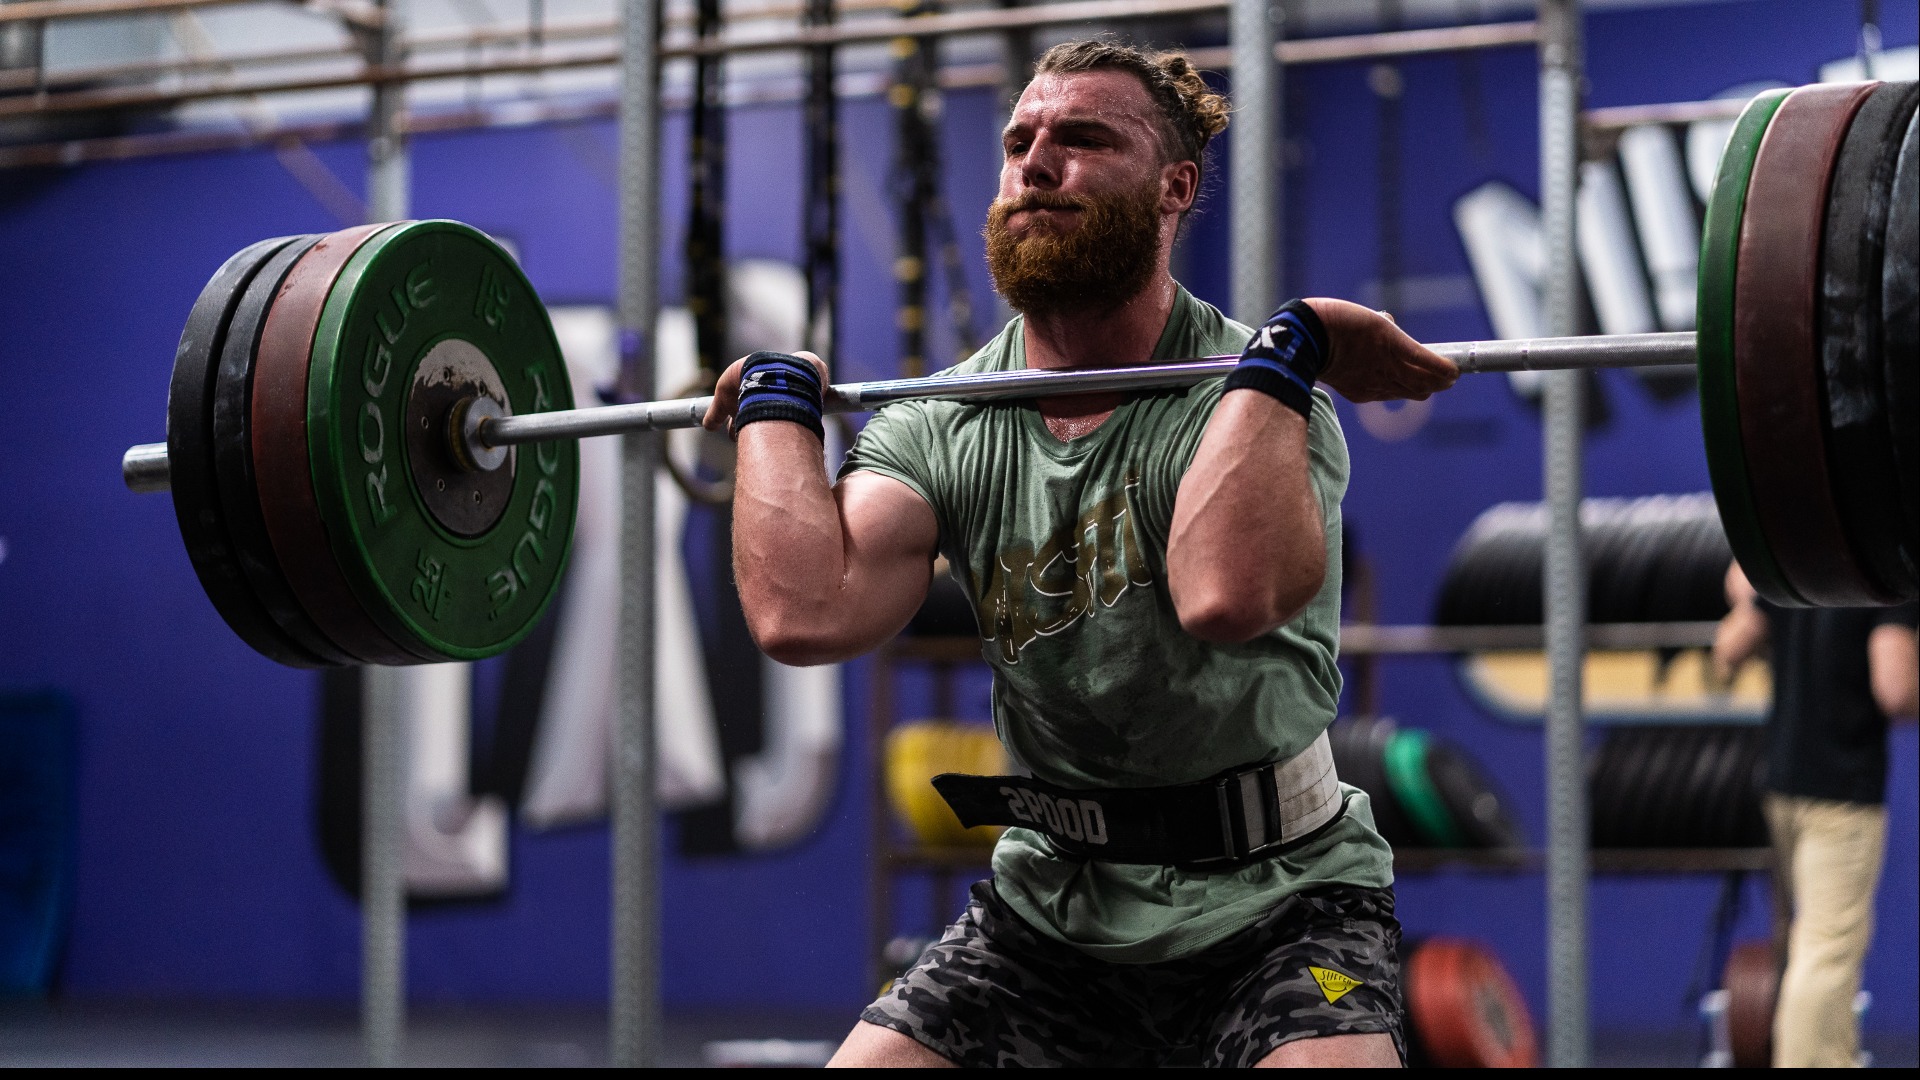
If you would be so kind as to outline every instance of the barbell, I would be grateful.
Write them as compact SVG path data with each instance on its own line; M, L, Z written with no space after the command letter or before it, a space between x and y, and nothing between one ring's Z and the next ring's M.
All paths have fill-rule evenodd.
M259 242L231 257L204 286L181 335L169 388L166 443L131 447L123 458L123 478L134 491L170 490L184 546L204 588L227 624L256 651L287 665L402 664L480 659L508 649L532 629L556 592L567 562L579 492L578 437L698 426L710 398L574 408L567 371L545 309L516 262L484 233L455 221L406 221ZM1767 92L1746 106L1722 159L1703 227L1697 332L1432 344L1466 373L1695 364L1715 499L1733 551L1763 596L1786 605L1873 605L1915 596L1916 375L1920 281L1914 260L1920 205L1913 83L1863 83ZM827 410L847 413L912 398L987 401L1080 393L1177 389L1226 374L1233 356L1116 369L1001 372L833 385Z

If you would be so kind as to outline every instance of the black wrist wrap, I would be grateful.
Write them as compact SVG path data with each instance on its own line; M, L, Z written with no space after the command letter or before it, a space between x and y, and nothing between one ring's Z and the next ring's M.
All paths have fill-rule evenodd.
M805 426L824 441L823 414L823 386L817 371L811 363L799 357L761 350L747 357L743 365L740 401L732 425L736 433L747 424L771 420L791 421Z
M1226 391L1246 388L1264 392L1305 417L1311 416L1312 387L1325 367L1330 352L1325 328L1315 312L1304 301L1295 299L1281 308L1253 335L1225 384Z

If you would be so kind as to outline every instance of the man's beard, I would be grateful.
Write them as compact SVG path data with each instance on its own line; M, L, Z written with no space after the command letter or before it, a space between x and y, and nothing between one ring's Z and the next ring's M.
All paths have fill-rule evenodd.
M1113 310L1145 289L1157 265L1160 238L1159 187L1157 179L1133 191L1096 196L1077 196L1035 191L1010 199L996 199L989 210L985 231L987 260L996 289L1014 309L1029 316ZM1077 227L1059 233L1050 221L1033 221L1021 235L1011 232L1006 223L1015 212L1040 209L1081 210Z

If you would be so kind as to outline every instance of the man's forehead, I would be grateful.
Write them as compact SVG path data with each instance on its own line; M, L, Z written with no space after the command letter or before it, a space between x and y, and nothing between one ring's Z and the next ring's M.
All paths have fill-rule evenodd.
M1151 130L1156 121L1155 106L1147 89L1136 76L1121 70L1102 69L1086 72L1044 73L1035 77L1024 90L1013 112L1009 126L1034 127L1049 123L1074 122L1097 122L1120 128L1141 127Z

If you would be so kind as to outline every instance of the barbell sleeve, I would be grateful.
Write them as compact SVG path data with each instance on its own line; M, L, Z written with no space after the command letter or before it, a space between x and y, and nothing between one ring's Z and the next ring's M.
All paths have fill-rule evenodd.
M122 463L123 481L130 490L136 493L149 493L164 492L170 490L170 468L167 443L136 444L125 452Z
M1178 388L1226 375L1237 362L1237 355L1222 355L1187 361L1106 369L1026 370L838 384L828 387L823 404L828 413L868 411L885 404L909 399L1000 400L1074 394ZM1695 361L1695 334L1688 332L1456 342L1428 345L1430 350L1456 363L1463 373L1692 366ZM606 435L699 427L713 399L704 397L594 407L481 419L463 434L475 459L485 450L520 444ZM168 489L166 444L158 443L130 447L123 459L123 480L135 492L156 492Z

